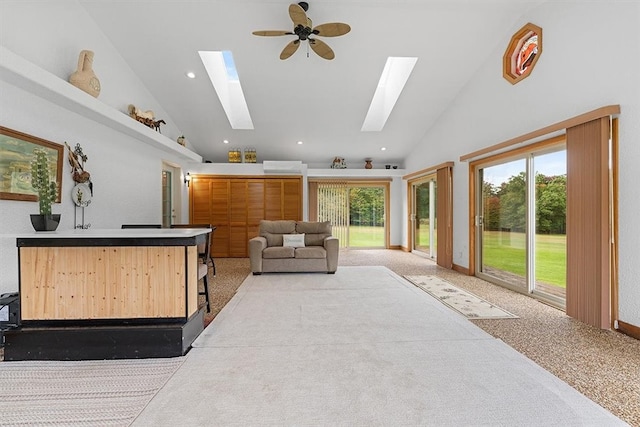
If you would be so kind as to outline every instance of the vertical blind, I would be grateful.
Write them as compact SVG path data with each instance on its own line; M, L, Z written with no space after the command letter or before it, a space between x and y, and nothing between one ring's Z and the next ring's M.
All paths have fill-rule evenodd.
M349 194L347 182L341 181L317 183L317 221L330 221L332 225L332 234L340 239L340 247L345 247L348 241L349 219Z
M593 326L608 329L611 325L611 314L610 299L612 287L611 278L611 247L613 228L610 207L611 203L610 158L610 117L603 117L586 123L567 128L567 273L566 314Z

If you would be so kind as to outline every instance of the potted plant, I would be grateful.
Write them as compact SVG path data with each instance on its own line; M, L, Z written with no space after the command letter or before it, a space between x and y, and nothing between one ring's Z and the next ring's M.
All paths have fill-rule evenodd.
M33 150L34 157L31 163L31 183L32 187L38 194L39 210L40 214L31 214L31 221L33 226L36 231L55 231L60 221L60 214L52 214L51 209L51 205L57 195L57 187L56 182L51 180L51 175L47 158L46 153L44 149L37 148Z

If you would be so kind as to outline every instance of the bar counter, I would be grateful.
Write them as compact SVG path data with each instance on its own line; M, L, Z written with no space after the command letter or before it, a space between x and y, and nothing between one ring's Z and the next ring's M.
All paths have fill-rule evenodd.
M5 360L45 359L70 360L102 358L146 357L164 357L183 355L203 328L203 308L198 306L197 244L206 242L211 229L201 228L193 229L177 228L173 229L125 229L65 230L50 232L36 232L17 236L21 327L6 334ZM70 343L62 343L67 339L72 339Z

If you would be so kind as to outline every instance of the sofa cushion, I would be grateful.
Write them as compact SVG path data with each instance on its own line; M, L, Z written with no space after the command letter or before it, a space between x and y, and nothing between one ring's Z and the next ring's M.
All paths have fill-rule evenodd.
M311 247L297 248L295 250L295 259L326 259L326 250L321 246L309 246Z
M275 246L271 247L268 247L263 250L262 255L263 259L279 259L294 258L294 254L295 248L292 247Z
M296 231L299 233L305 233L305 246L323 246L325 238L331 236L332 230L330 221L318 222L312 222L298 221L296 224Z
M288 247L295 247L293 248L305 247L305 234L283 234L283 246Z
M291 220L277 220L273 221L269 220L261 220L260 225L260 236L264 237L266 238L268 247L277 246L283 246L283 241L282 234L295 234L296 222Z

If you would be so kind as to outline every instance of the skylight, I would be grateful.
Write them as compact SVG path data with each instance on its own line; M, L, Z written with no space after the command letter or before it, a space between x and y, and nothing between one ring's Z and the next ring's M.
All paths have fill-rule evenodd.
M253 125L244 96L233 57L232 52L228 51L198 51L209 77L224 109L230 124L233 129L254 129Z
M418 57L388 57L380 78L366 117L362 126L361 131L381 131L383 128L417 61Z

